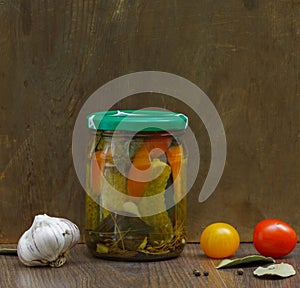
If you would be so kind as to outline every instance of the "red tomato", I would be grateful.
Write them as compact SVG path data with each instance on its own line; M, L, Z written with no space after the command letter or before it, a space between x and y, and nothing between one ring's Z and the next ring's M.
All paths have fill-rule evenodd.
M257 224L254 230L253 237L253 242L256 249L262 255L275 258L279 258L284 256L290 253L295 247L297 243L297 236L295 230L291 226L284 222L276 219L267 219L263 220Z

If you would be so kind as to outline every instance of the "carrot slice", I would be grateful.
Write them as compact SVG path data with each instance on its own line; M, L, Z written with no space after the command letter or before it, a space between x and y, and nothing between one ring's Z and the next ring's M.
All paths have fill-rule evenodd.
M147 178L147 176L149 180L150 174L150 170L151 162L149 152L146 146L142 145L137 151L134 158L131 166L129 170L127 184L127 192L129 196L137 197L141 197L146 188L146 187L148 183ZM138 181L138 179L142 179L144 181ZM138 170L142 170L143 176L140 171Z
M137 151L133 159L132 164L129 170L128 176L127 187L127 192L129 196L138 197L142 196L148 184L150 177L151 158L157 158L161 156L166 152L172 141L172 137L167 137L157 137L146 139L141 147ZM144 181L139 181L139 179L142 180Z
M94 194L98 194L100 190L101 180L101 175L103 172L105 163L105 159L102 154L102 150L99 150L94 153L92 157L92 161L91 165L92 169L91 173L92 181L92 193Z
M179 173L181 165L182 153L182 149L180 145L176 146L173 146L169 148L166 152L168 161L171 167L173 179L174 182Z
M181 190L181 178L179 174L181 168L182 160L182 148L179 144L178 146L173 146L169 148L166 152L168 161L171 167L172 174L174 186L174 199L176 202L180 200Z
M166 152L172 141L172 137L171 136L169 137L163 137L146 139L144 143L148 150L152 158L157 158L161 156Z

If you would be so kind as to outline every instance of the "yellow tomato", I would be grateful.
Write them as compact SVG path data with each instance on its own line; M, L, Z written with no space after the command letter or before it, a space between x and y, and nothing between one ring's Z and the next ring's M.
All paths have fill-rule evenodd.
M214 223L209 225L205 228L201 234L200 239L200 245L204 253L208 256L212 258L225 258L230 256L235 253L239 246L240 242L240 238L238 233L236 229L232 226L226 223L221 223L217 222L219 223Z

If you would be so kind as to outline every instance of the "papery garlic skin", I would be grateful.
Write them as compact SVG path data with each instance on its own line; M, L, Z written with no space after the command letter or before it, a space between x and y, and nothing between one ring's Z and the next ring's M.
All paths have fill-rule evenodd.
M49 265L53 267L60 267L65 263L67 252L80 240L80 232L77 226L70 221L64 218L51 217L45 214L35 216L32 226L22 235L18 242L17 249L17 253L20 260L25 266L44 266Z

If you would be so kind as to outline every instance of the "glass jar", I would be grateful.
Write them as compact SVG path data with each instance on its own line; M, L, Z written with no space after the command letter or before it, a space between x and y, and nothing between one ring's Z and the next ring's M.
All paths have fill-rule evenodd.
M140 110L134 111L128 110L118 111L95 112L87 116L87 124L91 132L91 136L87 151L86 198L86 222L85 241L92 254L98 257L109 259L132 261L142 261L159 260L177 257L182 252L186 240L186 176L187 154L183 141L184 131L188 125L187 117L183 114L159 110Z

